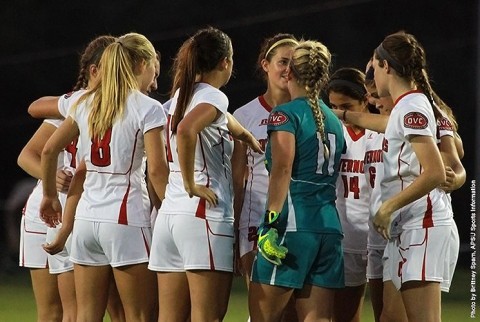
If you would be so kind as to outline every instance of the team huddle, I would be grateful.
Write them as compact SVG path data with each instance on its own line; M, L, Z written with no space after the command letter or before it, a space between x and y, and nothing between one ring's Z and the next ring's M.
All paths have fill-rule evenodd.
M175 56L170 100L162 104L148 95L157 88L161 56L145 36L132 32L119 37L101 36L90 42L81 56L78 82L70 94L41 97L29 106L31 116L46 119L18 156L18 164L39 182L25 205L21 225L20 266L30 268L39 321L102 321L106 310L113 321L222 321L226 315L234 273L245 275L248 291L249 321L361 321L364 293L368 283L376 321L441 321L441 292L449 289L458 256L459 240L449 193L463 185L467 176L460 160L464 152L452 111L430 87L424 49L414 36L400 31L386 37L374 51L365 72L355 68L340 68L330 75L332 54L322 42L299 39L290 34L278 34L264 40L257 61L258 73L266 83L266 91L230 114L228 98L220 89L229 82L233 68L233 48L230 36L213 27L199 30L182 44Z

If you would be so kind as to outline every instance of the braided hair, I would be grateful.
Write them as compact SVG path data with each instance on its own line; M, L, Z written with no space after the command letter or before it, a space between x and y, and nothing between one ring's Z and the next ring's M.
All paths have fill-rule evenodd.
M399 76L415 83L427 97L431 103L434 114L437 120L443 116L441 111L445 112L454 126L455 132L458 126L451 109L434 91L431 86L427 70L426 55L424 48L413 35L400 31L386 37L382 43L376 49L374 55L379 61L379 66L384 67L384 61L387 61L390 67L396 71Z
M304 87L307 93L307 100L310 107L321 139L324 145L324 149L325 157L328 158L329 152L326 142L326 138L324 122L324 116L320 108L319 103L320 94L323 87L327 82L329 77L329 71L331 59L331 55L327 47L320 42L308 40L309 41L301 41L298 46L294 48L290 64L290 68L296 78L298 83Z
M80 68L76 83L73 89L75 91L87 88L90 75L89 72L89 67L93 64L98 66L103 52L106 47L115 41L115 37L107 35L103 35L96 38L89 43L85 49L80 57L79 65Z

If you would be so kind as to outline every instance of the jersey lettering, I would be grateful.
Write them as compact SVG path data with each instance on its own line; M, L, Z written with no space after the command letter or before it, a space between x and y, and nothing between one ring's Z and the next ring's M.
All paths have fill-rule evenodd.
M107 130L102 138L93 138L91 148L91 163L96 166L101 167L106 167L111 164L111 160L110 147L112 130L111 128Z
M327 171L328 176L332 176L334 172L334 160L336 149L336 135L331 133L327 133L327 137L329 142L329 157ZM319 174L323 174L323 166L325 162L324 144L321 139L320 133L317 132L318 146L317 164L317 168L316 173Z
M342 180L344 184L344 198L348 198L351 191L353 194L354 199L360 199L359 193L360 193L359 181L359 177L357 176L353 176L348 179L347 175L342 175Z
M388 140L385 138L384 137L382 144L382 149L384 152L388 152Z
M419 112L409 112L411 113L407 113L404 117L404 125L406 128L417 129L425 129L428 125L428 120L426 116Z
M69 166L73 168L76 168L76 156L78 148L77 147L78 138L75 138L70 144L65 147L65 151L69 153L70 153L71 159L71 161Z
M369 167L368 170L370 178L370 184L371 188L375 188L375 182L376 172L376 168L372 166L373 167Z
M364 161L365 164L379 163L383 163L383 154L382 150L369 150L371 151L366 151Z
M453 131L453 127L451 123L448 118L444 117L443 117L437 122L438 128L439 130L452 131Z
M341 158L340 169L341 172L358 173L364 173L364 161L362 160L342 159Z
M269 116L268 123L269 125L278 126L282 125L288 122L289 121L288 116L281 112L274 112Z

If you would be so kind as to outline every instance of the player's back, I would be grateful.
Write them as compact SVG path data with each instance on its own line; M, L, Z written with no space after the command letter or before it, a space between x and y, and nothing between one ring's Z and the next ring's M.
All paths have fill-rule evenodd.
M124 113L100 139L92 139L88 131L88 114L90 109L87 107L91 101L91 97L79 105L73 116L78 125L80 132L78 144L78 152L80 159L84 159L87 167L87 173L84 185L85 189L78 207L86 212L80 212L80 217L94 219L107 222L119 222L135 225L143 225L148 222L148 214L149 204L144 181L144 173L141 166L144 153L144 133L151 129L165 125L165 117L160 103L137 91L133 91L127 99Z

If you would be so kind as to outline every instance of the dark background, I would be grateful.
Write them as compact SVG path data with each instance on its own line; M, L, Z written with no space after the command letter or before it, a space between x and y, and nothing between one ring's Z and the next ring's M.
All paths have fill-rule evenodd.
M200 28L210 25L220 28L232 38L234 50L234 75L224 90L229 97L231 111L264 92L263 84L254 75L256 58L263 39L279 32L286 32L323 42L334 55L334 70L341 67L356 67L363 70L374 49L386 35L401 30L414 34L426 49L430 75L435 90L452 107L460 125L459 132L464 141L465 155L463 161L468 173L467 183L452 195L455 216L463 244L470 242L469 232L471 225L470 207L471 197L470 187L478 165L475 161L478 145L476 128L478 104L478 15L478 0L395 1L381 0L282 1L144 1L140 0L102 1L38 1L16 0L2 4L0 11L0 82L1 86L0 131L2 139L0 156L1 170L0 200L3 209L13 187L21 179L28 177L16 164L17 155L41 122L28 117L27 110L29 103L41 96L62 94L69 91L76 82L79 54L87 43L98 35L106 34L119 35L133 31L145 34L162 54L161 73L157 98L162 102L167 99L171 80L169 70L176 51L182 42Z

